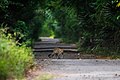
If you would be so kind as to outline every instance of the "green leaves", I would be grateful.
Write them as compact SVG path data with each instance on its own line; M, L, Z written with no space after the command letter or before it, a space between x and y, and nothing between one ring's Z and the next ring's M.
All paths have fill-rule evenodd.
M3 10L7 8L8 8L9 1L7 0L1 0L0 3L0 8Z
M28 65L29 67L32 62L33 64L33 57L32 53L31 48L28 48L24 45L20 46L16 46L16 42L14 42L14 40L7 38L3 32L1 30L0 33L0 79L3 79L4 80L8 78L9 77L13 77L14 80L14 78L21 79L22 79L23 75L24 77L25 69L28 68Z

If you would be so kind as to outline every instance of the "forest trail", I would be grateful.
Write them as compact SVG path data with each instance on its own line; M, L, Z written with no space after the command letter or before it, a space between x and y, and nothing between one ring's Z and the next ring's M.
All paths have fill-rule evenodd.
M61 42L61 40L59 39L54 39L47 37L40 37L40 39L33 44L33 50L34 54L37 59L49 59L48 56L48 54L52 53L54 48L58 47L63 49L64 51L64 59L81 59L79 58L86 59L93 59L97 58L93 55L89 54L85 55L87 54L82 54L78 52L77 47L77 45L75 44L69 44ZM55 57L54 58L55 60Z
M120 60L115 60L99 59L45 59L43 60L39 60L37 61L39 65L43 65L43 69L42 67L41 72L48 74L53 75L53 78L49 80L120 80Z
M45 51L44 53L44 57L42 57L43 54L40 55L42 56L36 55L41 58L37 58L36 61L38 65L42 66L42 68L41 69L37 71L36 76L40 76L41 74L42 73L49 74L53 76L53 78L49 80L119 80L120 80L120 60L116 60L102 59L78 59L75 57L79 55L74 56L74 54L75 54L77 53L73 51L71 55L69 55L73 57L66 57L66 59L50 59L46 57L47 55ZM64 45L60 43L56 43L60 41L59 40L55 40L55 42L51 40L52 41L45 39L41 42L43 43L39 42L37 44L39 43L40 45L36 47L43 47L40 49L46 48L44 47L50 48L56 47L57 45L55 44L59 44L58 46L61 47L59 46L69 49L72 47L69 45ZM36 80L36 78L34 79L30 78L27 80ZM43 45L45 41L45 45L44 46L40 46L42 43ZM49 43L49 47L47 46L46 46L46 41L48 45ZM43 51L41 51L36 54L39 54ZM48 50L48 53L52 51L50 50ZM48 80L49 79L46 79L44 80ZM38 80L40 80L39 78Z
M40 37L40 40L39 40L34 43L33 50L34 54L37 59L39 58L40 59L49 59L48 56L48 54L52 53L54 48L57 48L58 47L64 50L64 59L76 59L81 56L78 56L78 52L76 44L69 44L63 43L59 40L61 39L54 39L47 37ZM56 58L55 56L54 58Z

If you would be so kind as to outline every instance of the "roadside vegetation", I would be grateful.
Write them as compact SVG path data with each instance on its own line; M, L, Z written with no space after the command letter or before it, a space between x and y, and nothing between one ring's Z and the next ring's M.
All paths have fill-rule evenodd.
M35 80L49 80L53 78L53 75L49 74L41 74L41 75L35 78Z
M0 32L0 80L13 79L11 80L16 79L22 79L26 74L27 70L29 70L30 69L33 64L34 66L34 59L31 49L32 48L26 47L26 45L24 45L18 46L17 43L13 37L12 39L12 37L9 33L7 37L5 34L5 29L2 29L1 27Z

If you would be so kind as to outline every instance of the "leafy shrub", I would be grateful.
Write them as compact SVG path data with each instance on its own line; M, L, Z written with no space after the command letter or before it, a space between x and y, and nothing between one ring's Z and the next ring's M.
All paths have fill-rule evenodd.
M10 40L10 35L6 37L3 32L4 29L1 29L0 32L0 80L4 80L8 78L22 78L26 68L32 64L33 64L33 57L31 49L27 47L24 45L20 46L16 46L16 44L15 40L11 39Z
M29 26L28 27L24 21L17 21L15 25L14 26L14 30L13 28L15 39L16 37L16 41L18 41L20 43L25 42L30 39L29 36L31 32Z

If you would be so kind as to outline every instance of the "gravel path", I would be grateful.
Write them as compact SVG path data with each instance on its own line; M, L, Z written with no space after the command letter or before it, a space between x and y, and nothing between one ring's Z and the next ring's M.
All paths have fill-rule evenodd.
M44 68L42 70L43 72L53 74L55 77L51 80L120 80L120 60L106 60L100 59L102 60L98 59L100 60L94 59L85 59L79 60L81 59L45 59L44 61L40 61L40 63L38 63L44 65Z

